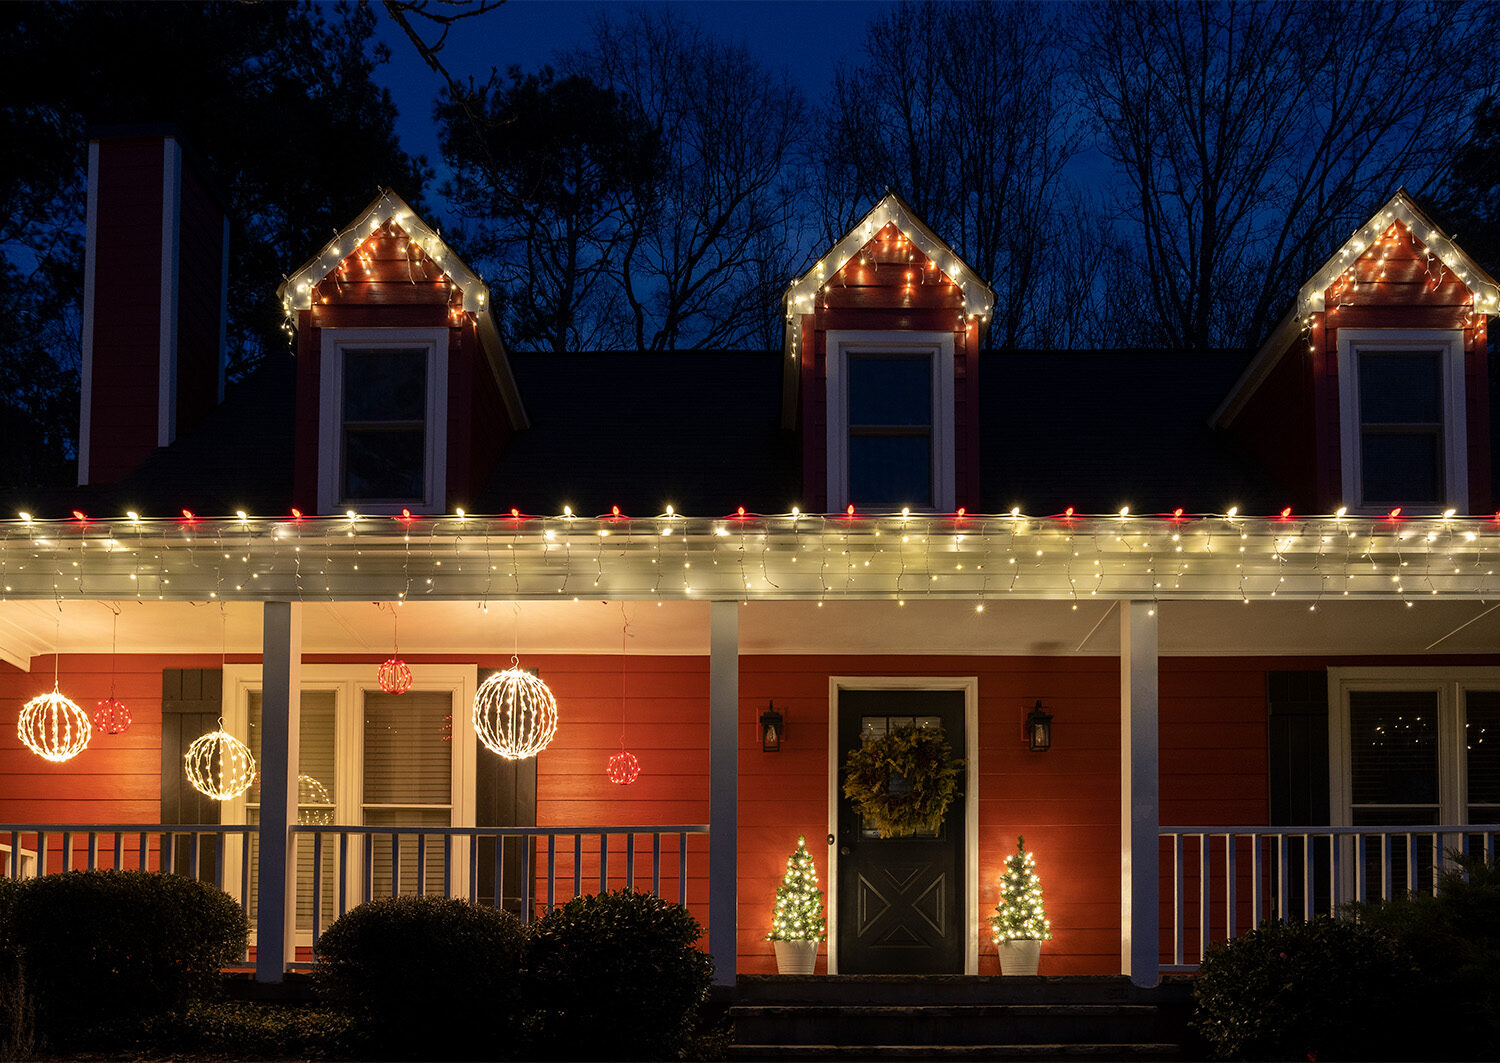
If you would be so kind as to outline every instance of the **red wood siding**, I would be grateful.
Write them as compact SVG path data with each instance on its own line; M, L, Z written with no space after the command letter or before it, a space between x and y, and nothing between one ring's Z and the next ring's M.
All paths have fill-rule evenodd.
M1285 490L1283 506L1290 506L1297 512L1318 512L1326 492L1318 479L1319 464L1310 457L1319 452L1319 444L1327 445L1327 423L1320 425L1319 414L1314 402L1314 359L1307 356L1307 342L1299 337L1242 409L1230 428L1239 444L1252 452ZM1337 404L1335 395L1333 431L1337 436Z
M89 483L110 483L119 480L147 459L157 447L163 204L163 140L159 137L105 139L98 142L97 205L90 424Z
M511 429L479 341L473 315L462 311L462 295L433 261L421 252L408 255L406 233L393 223L371 235L341 266L315 287L313 308L298 312L295 495L297 507L310 514L316 512L319 452L318 437L322 328L449 328L447 419L447 508L461 504L481 488Z
M906 241L894 223L888 223L815 293L813 313L801 315L801 423L803 450L803 494L806 508L817 513L828 510L827 459L827 358L826 333L830 330L953 332L955 363L955 483L956 505L975 510L979 496L979 423L977 331L963 322L962 293L916 246Z

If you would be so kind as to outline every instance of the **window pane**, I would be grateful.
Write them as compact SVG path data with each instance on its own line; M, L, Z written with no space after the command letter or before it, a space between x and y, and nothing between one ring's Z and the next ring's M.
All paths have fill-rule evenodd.
M930 506L934 504L931 480L931 440L925 436L873 436L853 435L849 442L849 501L862 506Z
M1437 693L1433 691L1356 691L1350 693L1350 730L1352 777L1352 803L1356 806L1438 805L1437 752ZM1390 808L1378 818L1396 814ZM1360 813L1356 811L1356 826L1360 823Z
M1465 695L1466 719L1465 738L1470 822L1495 822L1495 806L1500 805L1500 691L1467 691ZM1479 810L1474 806L1490 806Z
M370 428L346 429L344 437L344 500L421 500L424 496L425 452L425 433L421 427L394 429Z
M1358 357L1358 378L1361 421L1366 424L1416 423L1437 424L1442 421L1440 354L1424 352L1382 352L1360 351Z
M420 421L425 419L426 408L427 352L423 350L345 350L343 354L343 418L345 422L391 421Z
M371 805L415 806L451 804L451 740L447 719L452 712L452 697L446 692L414 691L399 695L370 692L365 694L364 763L364 804Z
M1439 433L1435 430L1424 432L1367 432L1361 438L1362 499L1367 503L1438 503L1442 483Z
M850 425L917 426L930 425L932 418L932 396L931 359L925 356L891 357L851 355L848 360L848 413Z

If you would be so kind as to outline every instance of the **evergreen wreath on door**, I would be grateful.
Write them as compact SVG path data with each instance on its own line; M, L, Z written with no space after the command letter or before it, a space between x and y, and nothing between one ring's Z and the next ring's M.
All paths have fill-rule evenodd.
M844 766L843 793L882 839L939 830L958 791L964 760L955 757L942 728L899 727L850 751Z

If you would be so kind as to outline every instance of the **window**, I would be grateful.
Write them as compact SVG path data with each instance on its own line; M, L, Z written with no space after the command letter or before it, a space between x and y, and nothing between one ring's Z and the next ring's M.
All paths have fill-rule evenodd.
M953 510L955 504L953 396L954 358L951 333L828 332L827 337L828 443L828 508L835 511L851 503L869 509Z
M444 505L446 465L447 333L445 329L324 329L322 335L319 490L319 508L325 513L352 506L366 511L441 511Z
M1343 495L1355 508L1372 509L1400 506L1435 510L1450 506L1466 511L1468 504L1462 333L1457 331L1345 330L1338 332Z
M414 688L400 696L380 692L373 664L303 665L298 758L299 824L424 827L474 824L476 742L470 717L478 672L473 665L412 665ZM261 668L257 665L230 665L224 671L225 728L245 740L259 761L261 753ZM298 845L297 927L302 944L311 941L313 865L311 842L304 838ZM393 858L391 840L377 837L370 854L374 897L389 896ZM321 921L324 928L335 918L338 880L335 845L325 844ZM241 799L225 803L225 822L258 823L260 792L258 783ZM350 839L350 859L343 871L347 896L358 897L363 887L364 858L359 839ZM438 836L428 836L426 888L441 892L444 880L444 849ZM416 835L403 837L400 870L403 893L416 890ZM460 891L468 885L467 846L454 846L452 880ZM239 883L238 849L226 853L226 883ZM253 862L247 907L253 919L257 886Z

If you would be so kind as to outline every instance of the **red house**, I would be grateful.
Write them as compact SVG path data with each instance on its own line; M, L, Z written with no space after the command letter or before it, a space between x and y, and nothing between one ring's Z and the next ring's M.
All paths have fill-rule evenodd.
M214 878L251 909L258 977L279 980L339 912L369 896L438 890L531 914L578 893L632 885L684 900L705 924L721 977L775 970L766 931L786 857L805 834L826 887L829 923L820 972L997 974L989 933L1003 862L1021 834L1035 855L1053 928L1042 973L1122 973L1147 986L1246 927L1406 886L1428 888L1447 849L1493 845L1500 819L1500 677L1500 562L1485 329L1500 289L1407 195L1399 191L1310 278L1260 351L982 351L994 294L898 197L888 196L787 290L782 350L520 354L505 349L482 281L395 192L385 192L280 289L296 353L225 389L222 358L227 228L209 182L171 137L123 136L91 143L79 486L72 505L16 499L0 528L0 703L8 720L54 687L92 717L101 698L123 702L132 722L117 734L97 720L85 749L54 763L0 728L0 849L9 875L87 866L167 868ZM963 764L959 793L939 829L882 840L841 794L847 751L905 723L941 728ZM512 663L533 671L556 699L556 734L534 757L499 757L475 737L476 691ZM255 784L220 802L192 787L183 763L193 741L221 731L249 747ZM198 779L209 790L236 791L234 764L212 761ZM1050 742L1030 742L1035 709L1050 717ZM398 665L410 667L410 690L386 693ZM69 736L54 729L33 741L51 753Z

